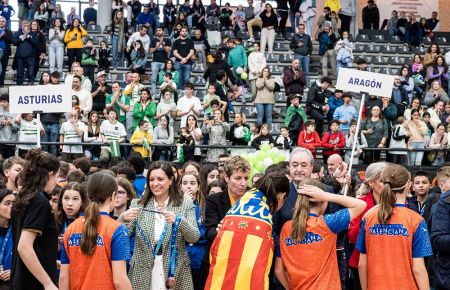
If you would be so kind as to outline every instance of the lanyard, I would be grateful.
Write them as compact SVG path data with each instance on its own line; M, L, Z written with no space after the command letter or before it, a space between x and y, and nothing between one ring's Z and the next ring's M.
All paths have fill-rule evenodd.
M172 227L170 242L170 253L169 270L168 277L170 278L175 276L175 271L177 256L177 250L176 243L179 225L181 221L181 217L180 215L176 215L176 219L174 224Z
M4 263L3 262L5 255L5 250L8 243L8 241L11 231L11 227L9 227L7 231L6 235L3 241L2 247L0 251L0 262L3 266Z
M176 214L176 219L174 225L173 223L171 232L170 241L170 251L169 270L168 277L174 277L177 257L177 250L176 243L179 225L181 221L181 216ZM164 239L167 232L168 224L166 223L158 243L152 252L152 245L143 231L138 222L137 221L136 226L140 235L151 252L155 257L161 247ZM150 210L142 210L155 213L161 213L156 211Z

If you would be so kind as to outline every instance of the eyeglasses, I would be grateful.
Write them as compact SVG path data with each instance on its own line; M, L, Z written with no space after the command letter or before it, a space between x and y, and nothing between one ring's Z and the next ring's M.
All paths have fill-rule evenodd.
M127 193L126 191L118 190L116 193L116 195L120 197L128 194Z

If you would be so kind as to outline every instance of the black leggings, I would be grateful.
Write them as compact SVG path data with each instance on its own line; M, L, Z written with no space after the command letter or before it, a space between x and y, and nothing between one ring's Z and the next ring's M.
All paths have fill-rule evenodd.
M72 63L76 61L77 63L78 61L81 65L82 55L82 49L80 48L67 48L68 64L69 70L71 70Z

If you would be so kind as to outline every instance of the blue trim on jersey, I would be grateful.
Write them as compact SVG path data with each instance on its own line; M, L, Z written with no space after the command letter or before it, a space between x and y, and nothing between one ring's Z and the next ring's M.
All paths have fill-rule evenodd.
M324 220L326 224L331 231L336 234L345 230L348 229L350 222L350 214L348 209L346 208L340 210L333 214L324 215Z
M420 223L413 236L412 250L412 254L413 258L419 258L433 255L429 234L426 222L423 219Z
M365 226L366 222L364 217L361 222L359 235L355 246L357 246L356 247L360 253L365 254L367 253L365 241Z
M122 224L117 228L112 237L111 244L111 260L114 261L128 261L131 259L130 252L130 239L129 237L127 228Z

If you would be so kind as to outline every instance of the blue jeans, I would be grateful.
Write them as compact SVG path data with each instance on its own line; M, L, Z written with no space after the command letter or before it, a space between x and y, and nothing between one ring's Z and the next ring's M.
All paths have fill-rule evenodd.
M180 76L180 88L176 88L183 91L185 84L189 82L189 79L191 74L192 64L182 64L178 61L176 61L175 64L175 68L178 72Z
M307 86L309 86L309 82L308 84L309 79L310 61L310 56L305 56L297 54L296 55L295 53L294 58L299 60L301 65L301 67L304 73Z
M300 14L299 16L295 16L297 15L291 13L290 11L289 14L289 18L291 25L291 32L294 33L295 33L295 30L298 26L300 22Z
M5 49L2 54L1 61L2 70L0 76L0 85L3 86L4 84L5 75L8 62L8 55Z
M161 72L164 68L164 63L156 62L152 62L151 65L151 70L152 74L151 79L151 87L152 95L155 95L156 91L156 87L158 80L160 70Z
M117 67L119 63L120 62L124 60L124 55L123 51L118 51L119 45L119 36L117 35L113 35L112 38L111 43L112 41L112 52L111 50L112 58L112 64L113 68L117 68ZM122 49L124 49L126 45L125 41L125 37L123 37L122 40Z
M25 57L25 58L21 57L17 57L17 85L23 85L24 79L25 69L27 69L28 82L33 83L34 79L35 56L31 56L29 57Z
M342 61L337 61L336 64L336 78L338 77L339 71L341 67L343 68L347 68L352 67L347 65L349 64L345 63L340 62Z
M421 166L422 161L424 154L424 152L422 151L410 151L409 153L408 151L409 165L412 166ZM423 149L425 143L423 142L418 142L413 141L411 144L413 149Z
M45 130L45 134L42 138L43 143L44 142L57 142L59 137L60 125L58 124L43 124L44 130ZM46 145L48 146L43 146L43 150L54 155L55 156L57 156L58 149L57 145Z
M263 122L264 116L266 121L265 123L270 126L268 127L270 128L272 124L272 114L273 104L264 104L258 103L256 104L257 116L257 123L259 126L263 124Z

